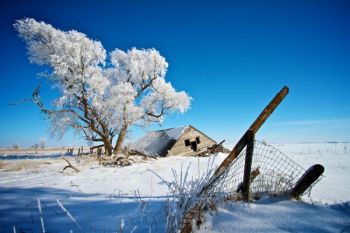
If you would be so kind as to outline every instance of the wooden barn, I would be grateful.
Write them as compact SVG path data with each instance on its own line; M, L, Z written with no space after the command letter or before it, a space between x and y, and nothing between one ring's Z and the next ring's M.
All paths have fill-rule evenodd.
M190 125L182 127L173 128L149 132L135 142L131 144L130 148L133 150L138 151L151 156L158 156L185 155L196 155L201 153L205 151L212 146L216 145L216 141L211 138L202 132Z

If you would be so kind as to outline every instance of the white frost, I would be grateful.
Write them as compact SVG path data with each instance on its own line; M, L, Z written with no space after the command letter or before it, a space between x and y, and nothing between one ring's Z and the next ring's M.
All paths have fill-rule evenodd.
M49 67L51 72L45 75L61 93L55 102L56 106L50 113L53 134L60 137L70 128L84 134L86 139L96 141L106 141L101 139L108 138L112 141L115 136L124 131L131 125L136 123L145 126L155 122L161 123L166 115L175 112L183 113L190 108L191 97L183 91L177 92L171 84L165 80L168 64L163 56L155 49L139 49L133 48L127 51L115 49L108 56L100 41L90 39L84 34L74 30L64 31L57 29L46 23L27 18L28 19L19 20L13 25L27 45L29 60L33 63ZM42 104L38 96L35 100L37 104Z

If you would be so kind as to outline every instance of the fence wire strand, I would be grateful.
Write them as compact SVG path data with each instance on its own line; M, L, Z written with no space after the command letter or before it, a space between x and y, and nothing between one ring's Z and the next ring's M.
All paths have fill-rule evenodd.
M252 170L259 174L251 181L250 188L251 197L254 199L258 199L263 196L267 195L272 196L281 196L285 195L290 191L305 172L306 170L280 151L272 146L260 141L255 140L252 164ZM228 199L239 199L240 196L239 189L242 185L244 173L244 168L246 151L246 147L233 162L228 167L210 186L206 191L201 198L209 199L218 198L218 197ZM310 195L312 186L303 194Z

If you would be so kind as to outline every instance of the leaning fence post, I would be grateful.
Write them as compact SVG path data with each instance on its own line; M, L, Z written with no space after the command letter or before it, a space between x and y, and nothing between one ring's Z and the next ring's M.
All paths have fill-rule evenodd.
M249 129L247 133L247 142L246 153L244 171L243 183L242 192L243 198L245 201L249 201L250 191L250 184L251 178L250 180L251 173L251 169L253 156L254 146L255 134L253 130L251 129Z
M308 170L307 169L301 178L300 178L292 189L290 193L290 196L297 199L300 198L305 191L322 175L324 171L324 167L322 165L318 164L311 166Z

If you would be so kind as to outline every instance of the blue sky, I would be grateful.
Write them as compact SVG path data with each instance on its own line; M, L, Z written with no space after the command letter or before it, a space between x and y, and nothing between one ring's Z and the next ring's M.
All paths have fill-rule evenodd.
M32 90L39 81L36 74L44 68L29 63L24 44L17 36L12 26L16 19L29 17L44 21L62 30L76 29L101 42L108 52L117 47L125 50L132 47L143 48L157 48L169 63L169 69L166 77L177 90L186 90L194 99L190 110L183 115L171 115L163 124L163 128L191 124L219 141L226 139L229 144L236 142L274 95L285 85L289 86L290 92L285 100L258 133L257 138L273 142L291 142L350 141L350 4L345 1L151 1L2 1L0 8L1 41L0 70L1 78L0 93L0 147L18 143L23 146L30 146L43 137L48 138L50 146L82 144L78 137L68 133L60 142L50 138L48 131L49 123L40 113L36 106L27 103L12 108L6 104L30 96ZM48 88L41 93L50 101L57 95L55 90ZM144 132L140 129L134 129L130 137L135 138Z

